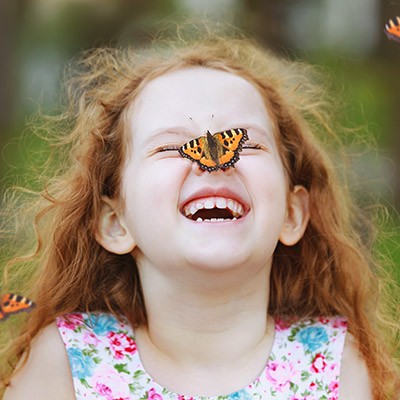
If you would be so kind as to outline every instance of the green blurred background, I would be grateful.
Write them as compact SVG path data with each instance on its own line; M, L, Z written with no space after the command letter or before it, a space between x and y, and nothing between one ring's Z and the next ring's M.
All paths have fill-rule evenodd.
M123 41L140 44L147 43L149 27L166 18L183 13L193 16L207 16L217 21L227 21L242 29L267 47L291 58L300 58L327 69L331 74L345 104L338 118L349 128L361 127L367 139L378 143L379 151L360 150L354 143L349 144L349 153L359 153L353 164L355 172L352 188L362 206L366 208L379 202L387 207L391 216L385 224L390 234L380 238L378 246L394 261L392 272L400 283L400 234L398 213L400 204L400 43L389 41L382 30L386 22L400 13L400 0L158 0L0 0L0 147L2 151L0 161L1 192L12 182L19 182L19 177L29 169L29 153L40 155L42 143L33 136L21 139L27 120L39 107L48 111L59 102L59 86L65 62L82 50Z

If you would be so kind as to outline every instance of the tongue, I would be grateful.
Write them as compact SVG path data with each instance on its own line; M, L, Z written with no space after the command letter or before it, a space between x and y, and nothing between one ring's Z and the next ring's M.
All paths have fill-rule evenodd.
M215 218L232 219L233 217L232 213L227 209L221 209L215 208L213 209L202 209L197 211L192 217L193 220L197 220L199 218L204 219L202 220Z

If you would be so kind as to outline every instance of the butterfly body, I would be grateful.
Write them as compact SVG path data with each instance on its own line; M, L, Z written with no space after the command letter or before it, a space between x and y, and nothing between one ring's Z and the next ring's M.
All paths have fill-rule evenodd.
M206 136L202 136L185 143L179 150L180 155L192 161L197 163L201 169L211 172L220 169L224 170L234 165L239 159L239 153L242 149L243 143L248 140L247 129L237 128L211 134L208 130Z
M0 303L0 321L7 319L10 315L22 312L30 311L35 305L32 301L27 298L26 297L11 293L6 294L1 296Z
M385 32L389 39L394 40L400 42L400 17L396 17L396 22L393 20L389 20L389 23L385 25Z

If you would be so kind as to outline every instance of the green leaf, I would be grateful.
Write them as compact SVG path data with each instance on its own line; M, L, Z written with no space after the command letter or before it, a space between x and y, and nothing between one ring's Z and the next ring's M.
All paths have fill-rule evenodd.
M131 373L126 369L127 365L128 364L115 364L114 367L117 371L121 373L122 372L127 374Z
M295 341L296 337L298 333L301 329L300 327L295 327L297 328L292 328L291 331L290 336L288 338L289 341Z
M297 393L298 389L299 389L298 385L292 382L290 382L290 389L295 393Z
M141 392L144 388L139 382L133 382L135 383L131 383L128 385L131 393L136 394L136 395Z
M308 379L311 375L308 371L303 371L301 374L301 380L304 381Z
M80 381L84 387L85 386L87 388L92 388L85 379L80 379Z
M135 380L139 380L141 377L142 376L144 375L144 372L140 370L138 370L134 372L133 377Z

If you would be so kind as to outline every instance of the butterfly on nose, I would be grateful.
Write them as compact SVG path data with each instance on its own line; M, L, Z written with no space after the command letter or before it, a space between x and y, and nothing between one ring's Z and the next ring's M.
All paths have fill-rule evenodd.
M230 167L234 167L234 164L240 159L239 154L242 149L243 144L248 140L247 130L243 128L237 128L211 134L208 130L206 136L201 136L195 139L189 141L179 148L179 152L181 156L197 163L201 169L210 172L220 170L218 169L224 170Z

